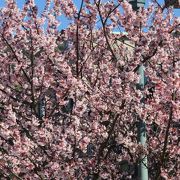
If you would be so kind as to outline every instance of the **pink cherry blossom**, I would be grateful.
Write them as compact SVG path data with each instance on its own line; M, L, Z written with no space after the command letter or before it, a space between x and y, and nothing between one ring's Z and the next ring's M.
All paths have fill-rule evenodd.
M155 1L146 8L141 8L138 12L133 11L128 1L97 1L83 0L79 10L72 0L46 0L42 14L38 9L34 0L28 0L20 10L14 0L7 0L5 7L1 8L0 19L0 166L2 179L91 179L136 179L136 168L139 157L143 154L147 155L149 175L149 179L176 179L180 177L178 160L179 149L178 145L179 109L180 102L179 79L179 20L174 16L171 8L161 8ZM137 138L137 124L140 119L145 120L147 127L147 149L139 144ZM137 71L140 64L145 66L145 74L146 84L144 88L139 86L140 76ZM65 30L60 31L62 22L58 19L62 14L72 22ZM127 162L130 170L123 171L121 166L123 162Z

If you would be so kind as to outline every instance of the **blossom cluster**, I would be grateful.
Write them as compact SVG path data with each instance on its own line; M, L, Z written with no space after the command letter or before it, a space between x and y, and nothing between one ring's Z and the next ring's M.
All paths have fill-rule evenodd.
M179 141L178 137L180 96L179 58L179 40L177 35L179 20L172 15L172 10L168 8L166 15L157 4L150 5L147 9L142 8L135 12L127 1L100 1L82 0L81 6L78 10L72 0L62 0L46 1L44 11L40 14L34 0L28 0L20 11L14 0L7 0L5 7L0 10L0 179L7 179L88 179L136 179L136 169L141 154L147 155L149 161L148 168L150 172L150 179L156 179L162 177L173 179L180 177L177 160L179 150L178 145ZM140 119L147 123L147 149L138 144L137 135L137 125ZM59 32L60 23L58 17L63 14L73 22L66 29ZM144 88L139 87L140 76L137 70L142 63L145 67L145 74L146 84ZM112 33L118 29L127 33Z

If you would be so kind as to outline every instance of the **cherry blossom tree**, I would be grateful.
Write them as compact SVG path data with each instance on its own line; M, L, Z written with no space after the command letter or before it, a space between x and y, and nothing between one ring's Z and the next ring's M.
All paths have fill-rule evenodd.
M34 0L27 0L22 9L18 8L15 0L6 0L6 6L0 10L0 175L1 179L119 179L137 179L137 167L140 155L146 154L148 158L149 179L176 179L180 176L178 160L179 156L179 137L178 139L180 95L179 89L180 85L179 70L180 65L178 60L180 47L178 35L179 21L174 15L171 8L166 9L155 3L151 4L146 8L141 9L137 12L133 11L131 6L127 1L115 0L111 1L93 0L82 0L79 10L71 0L57 0L51 1L47 0L42 13L39 12ZM148 140L146 149L137 143L137 124L141 118L147 123L147 134ZM142 63L146 68L146 85L143 90L138 84L139 80L137 69ZM59 18L63 14L72 22L65 30L59 31L60 24ZM112 33L116 30L120 33Z

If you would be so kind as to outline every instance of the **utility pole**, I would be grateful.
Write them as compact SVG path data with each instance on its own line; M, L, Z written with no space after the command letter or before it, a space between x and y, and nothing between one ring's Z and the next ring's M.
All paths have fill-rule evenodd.
M147 157L146 155L142 155L139 160L138 169L138 180L148 180L148 168ZM145 149L146 147L146 139L147 141L146 132L146 125L144 121L145 120L140 119L138 123L137 132L138 130L137 137L138 143L142 145ZM142 65L139 66L138 72L140 76L139 86L141 90L143 90L146 82L145 81L145 76L144 71L145 73L145 67ZM140 7L144 7L145 3L145 0L129 0L129 2L132 6L133 10L138 11L138 10Z
M176 9L180 8L180 0L165 0L165 7L173 6L173 8L178 8Z
M138 169L138 179L141 180L148 180L148 164L147 157L146 155L142 155L139 160ZM138 143L142 145L145 149L146 147L146 143L147 139L146 132L146 123L143 121L145 120L139 119L138 125L137 130L138 128L138 136L137 134ZM143 90L146 82L145 81L145 76L144 71L145 73L145 67L142 65L141 65L138 70L138 72L140 76L139 87L140 87L142 91ZM143 101L142 103L144 103Z

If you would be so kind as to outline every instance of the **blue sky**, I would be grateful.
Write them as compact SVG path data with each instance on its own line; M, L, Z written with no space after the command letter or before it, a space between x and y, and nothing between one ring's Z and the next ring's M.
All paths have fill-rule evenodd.
M63 29L67 27L70 21L66 18L63 16L61 17L60 18L61 22L60 29ZM41 10L45 7L44 6L46 0L35 0L36 5L37 5L39 10ZM17 4L18 4L19 8L22 8L23 4L24 4L25 0L16 0ZM80 7L81 0L73 0L78 8L79 7ZM7 0L0 0L0 8L4 6L5 6L5 1Z
M61 24L60 29L66 28L68 25L70 21L69 21L63 16L59 19L61 20ZM39 8L39 10L42 10L44 6L43 6L46 0L35 0L36 3ZM17 4L18 4L19 8L22 8L23 4L24 4L25 0L16 0ZM80 7L81 0L74 0L74 4L75 3L77 7ZM180 9L176 9L174 12L176 16L180 17ZM0 7L3 7L5 4L5 0L0 0ZM164 0L159 0L157 1L161 4L164 3ZM146 0L146 7L150 1L151 0Z

